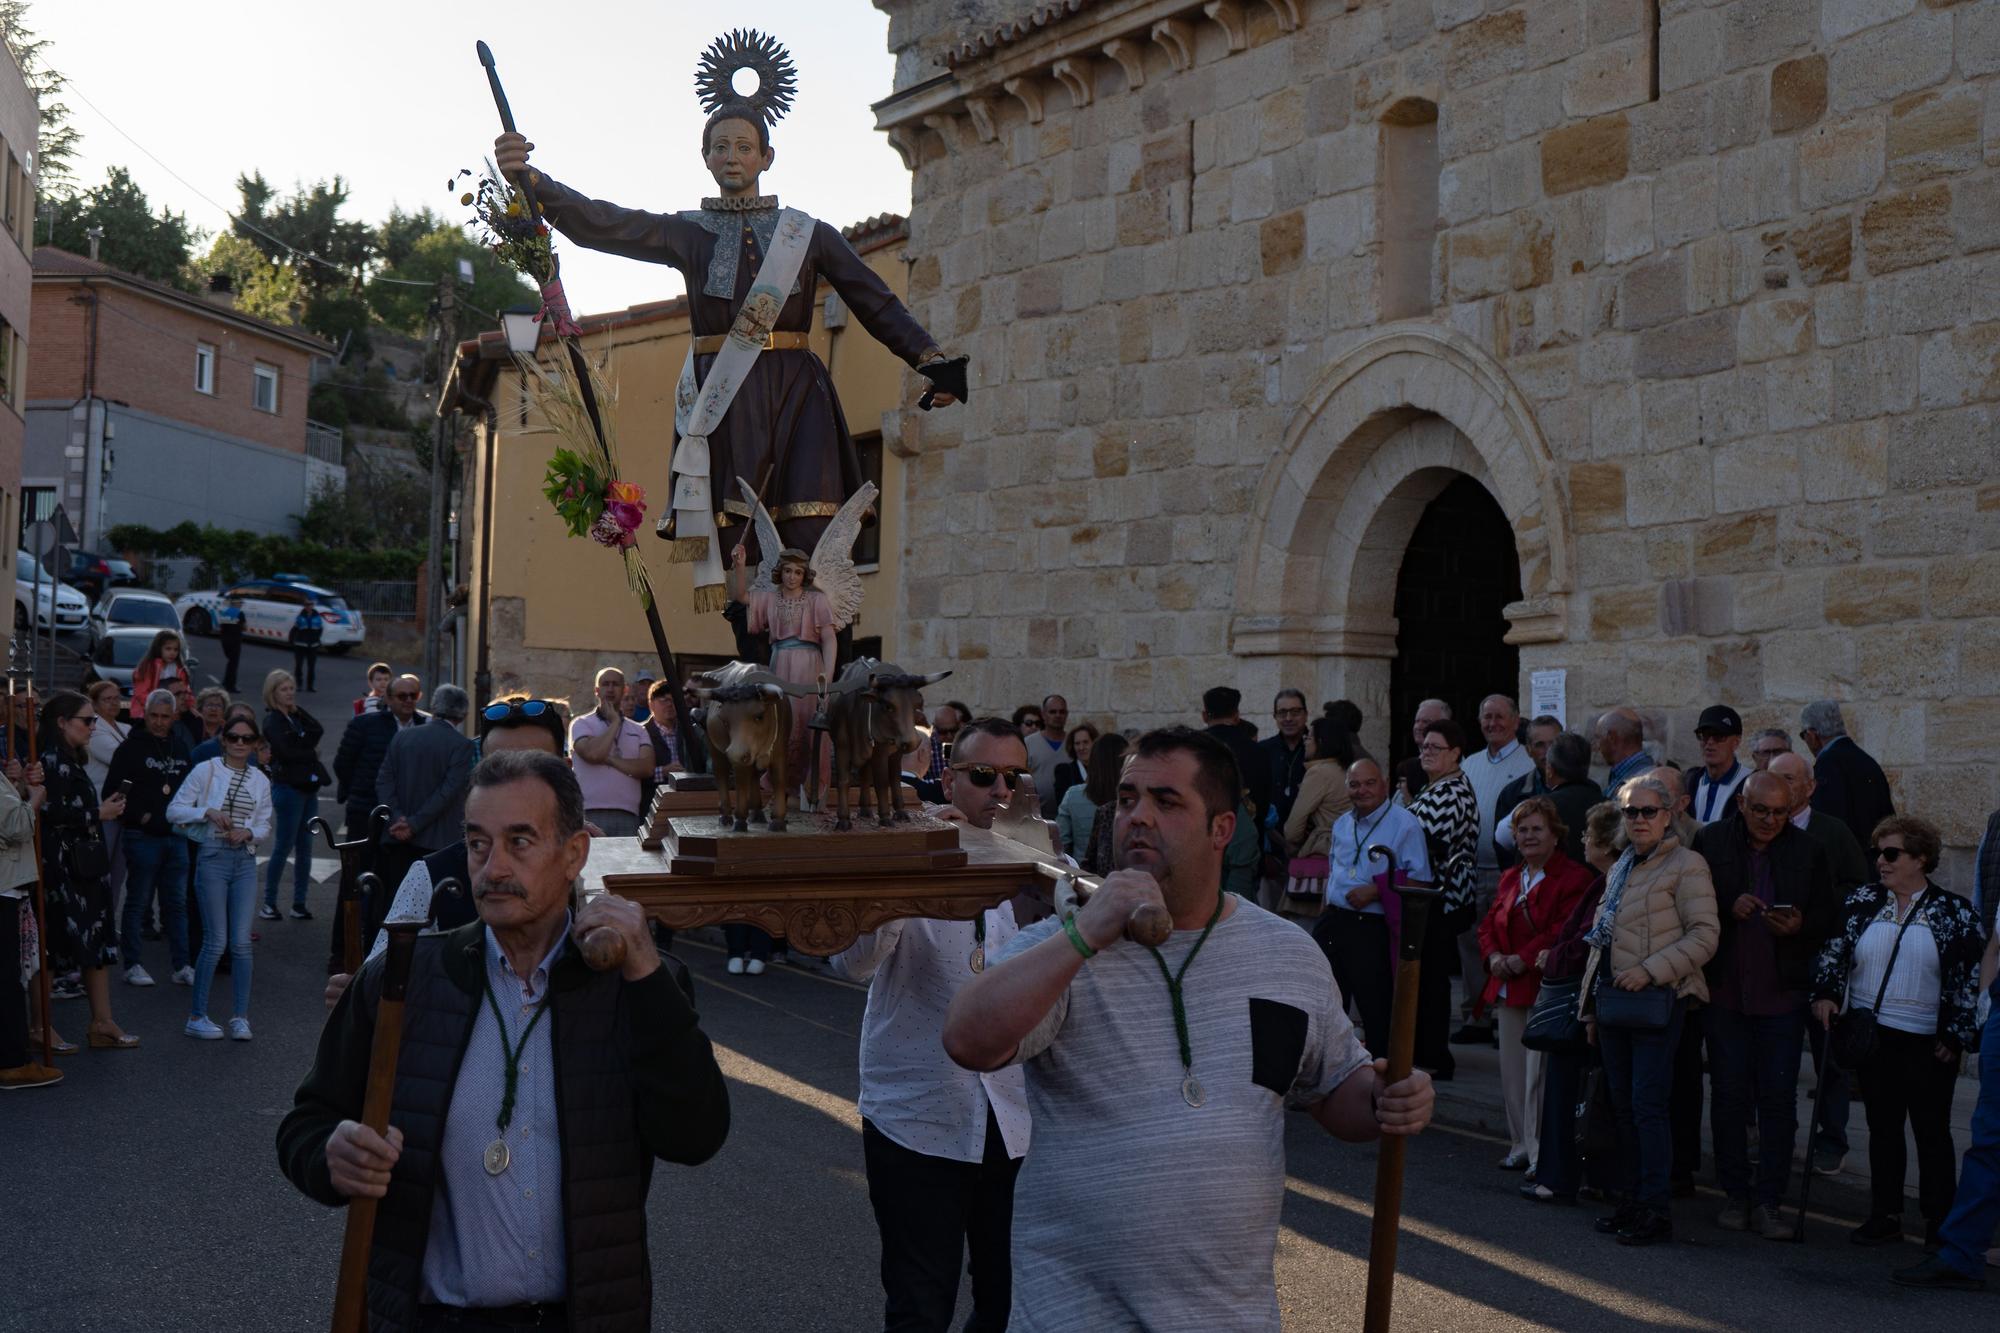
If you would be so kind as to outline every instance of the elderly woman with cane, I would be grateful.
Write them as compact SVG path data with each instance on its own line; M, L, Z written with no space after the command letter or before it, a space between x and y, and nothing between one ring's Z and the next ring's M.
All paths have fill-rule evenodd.
M1592 947L1582 988L1590 1030L1603 1061L1620 1142L1619 1171L1627 1201L1595 1226L1630 1247L1672 1239L1669 1184L1672 1150L1669 1108L1674 1054L1688 1007L1708 999L1703 969L1719 941L1719 922L1708 864L1671 833L1676 800L1663 782L1649 776L1629 780L1619 791L1628 846L1608 874L1596 921L1586 938Z

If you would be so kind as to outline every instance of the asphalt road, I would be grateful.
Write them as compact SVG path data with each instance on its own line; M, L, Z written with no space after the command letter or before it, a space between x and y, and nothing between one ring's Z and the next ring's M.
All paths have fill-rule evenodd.
M197 1043L179 1035L188 996L177 987L116 990L119 1019L146 1043L136 1053L85 1052L64 1061L64 1086L7 1097L0 1107L0 1172L16 1264L0 1298L0 1333L58 1328L213 1331L323 1328L341 1239L341 1215L299 1197L277 1171L272 1140L323 1021L319 994L331 888L315 890L316 923L260 923L250 1043ZM702 1018L730 1078L735 1128L720 1155L700 1168L662 1167L650 1196L657 1328L865 1330L879 1325L878 1250L866 1193L854 1097L862 991L815 972L775 967L762 978L728 977L714 945L685 937L677 949L696 974ZM1867 1328L1915 1318L1970 1328L2000 1315L2000 1296L1935 1296L1893 1289L1886 1271L1916 1258L1916 1249L1854 1250L1840 1221L1817 1220L1804 1247L1721 1233L1706 1225L1713 1197L1680 1204L1681 1239L1669 1247L1630 1251L1591 1232L1592 1210L1535 1208L1513 1196L1518 1178L1493 1169L1502 1145L1484 1136L1435 1128L1411 1150L1396 1323L1403 1330ZM1276 1273L1287 1329L1346 1329L1360 1324L1375 1151L1336 1144L1300 1115L1290 1125L1291 1173ZM60 1030L81 1036L85 1013L76 1002L58 1005Z

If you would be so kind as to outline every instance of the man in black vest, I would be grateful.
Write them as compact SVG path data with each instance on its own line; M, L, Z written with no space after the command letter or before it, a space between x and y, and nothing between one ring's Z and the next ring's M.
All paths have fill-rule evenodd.
M418 941L409 981L400 1060L386 1137L359 1124L383 979L381 959L366 964L328 1019L313 1067L278 1133L278 1154L287 1177L307 1196L334 1207L360 1196L380 1198L367 1287L368 1324L373 1332L585 1326L611 1333L652 1328L646 1201L654 1160L696 1164L715 1154L726 1136L729 1116L725 1083L690 1002L663 963L637 904L605 894L570 916L571 889L589 853L581 791L562 759L533 752L504 752L487 757L472 775L465 840L480 923ZM605 926L623 936L626 961L615 971L592 972L568 941Z

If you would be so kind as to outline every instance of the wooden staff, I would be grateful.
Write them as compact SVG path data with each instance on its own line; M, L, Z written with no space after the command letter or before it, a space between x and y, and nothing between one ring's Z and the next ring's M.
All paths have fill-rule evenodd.
M1370 860L1380 855L1389 867L1387 882L1401 899L1400 948L1393 1003L1385 1085L1394 1085L1409 1077L1413 1064L1422 952L1429 908L1443 894L1439 888L1414 882L1398 883L1396 853L1385 845L1369 846ZM1407 1136L1386 1134L1378 1140L1378 1155L1363 1333L1388 1333L1392 1309Z
M41 1012L41 1039L42 1065L52 1067L54 1062L51 985L47 953L47 938L49 927L41 853L41 824L39 812L30 812L33 816L33 840L36 877L34 893L34 910L37 927L37 989ZM10 757L19 758L15 751L15 701L19 696L32 703L32 689L24 697L16 695L16 682L10 672L8 679L8 702L5 726L7 751ZM31 706L25 726L29 760L22 765L24 772L35 759L35 720Z
M388 934L382 994L377 1008L361 1124L386 1137L402 1034L404 1004L416 939L424 921L397 921L384 924ZM366 1333L366 1280L378 1199L356 1195L349 1199L332 1324L333 1333ZM370 882L366 889L379 889L379 881L366 871L359 878Z

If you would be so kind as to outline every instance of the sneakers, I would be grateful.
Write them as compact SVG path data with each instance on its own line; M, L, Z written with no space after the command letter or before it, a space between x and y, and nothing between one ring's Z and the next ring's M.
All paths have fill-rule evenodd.
M1599 1217L1594 1223L1594 1228L1599 1234L1615 1235L1630 1227L1643 1210L1634 1205L1627 1204L1619 1206L1615 1212L1609 1215Z
M204 1016L196 1016L189 1019L184 1028L184 1033L191 1037L205 1041L220 1040L225 1036L223 1029Z
M1532 1202L1565 1205L1574 1205L1577 1200L1575 1194L1560 1194L1539 1183L1528 1183L1519 1187L1519 1193L1522 1198Z
M236 1016L230 1019L228 1025L228 1035L231 1040L246 1042L252 1039L252 1030L247 1018Z
M1497 1163L1498 1169L1510 1172L1523 1171L1527 1170L1530 1164L1530 1159L1524 1154L1518 1154L1510 1153Z
M1846 1157L1846 1151L1829 1148L1814 1148L1812 1155L1812 1169L1816 1174L1827 1175L1836 1174L1844 1168Z
M258 906L257 919L271 921L281 920L281 916L274 906L267 904Z
M0 1070L0 1091L50 1086L61 1082L64 1076L59 1070L33 1062L19 1066Z
M1850 1232L1850 1241L1857 1245L1870 1246L1899 1241L1903 1238L1900 1216L1874 1216Z
M1985 1284L1984 1276L1969 1276L1934 1255L1917 1264L1895 1270L1890 1279L1899 1285L1927 1289L1974 1291L1984 1290ZM0 1079L6 1078L6 1072L0 1072Z
M126 969L124 976L127 984L137 987L151 987L156 984L154 980L141 965L135 963Z
M312 914L308 908L301 904L297 904L292 907L289 914L292 920L310 921L314 919Z
M746 960L741 957L731 956L726 965L726 971L731 975L740 975L744 973Z
M1747 1199L1735 1199L1731 1198L1715 1216L1715 1225L1721 1229L1740 1232L1751 1230L1753 1210Z
M190 965L186 965L174 971L171 978L172 982L177 985L192 986L194 982L194 968Z
M745 971L751 976L762 975L766 969L766 964L764 960L752 958L746 964Z
M84 993L80 980L64 977L52 981L49 994L53 1000L69 1000L82 998Z
M1769 1206L1759 1205L1752 1208L1749 1215L1749 1229L1770 1241L1790 1242L1795 1238L1796 1228L1784 1220L1782 1206Z
M1646 1209L1640 1209L1631 1225L1617 1233L1617 1241L1622 1246L1641 1247L1672 1240L1673 1234L1672 1220L1669 1216Z

